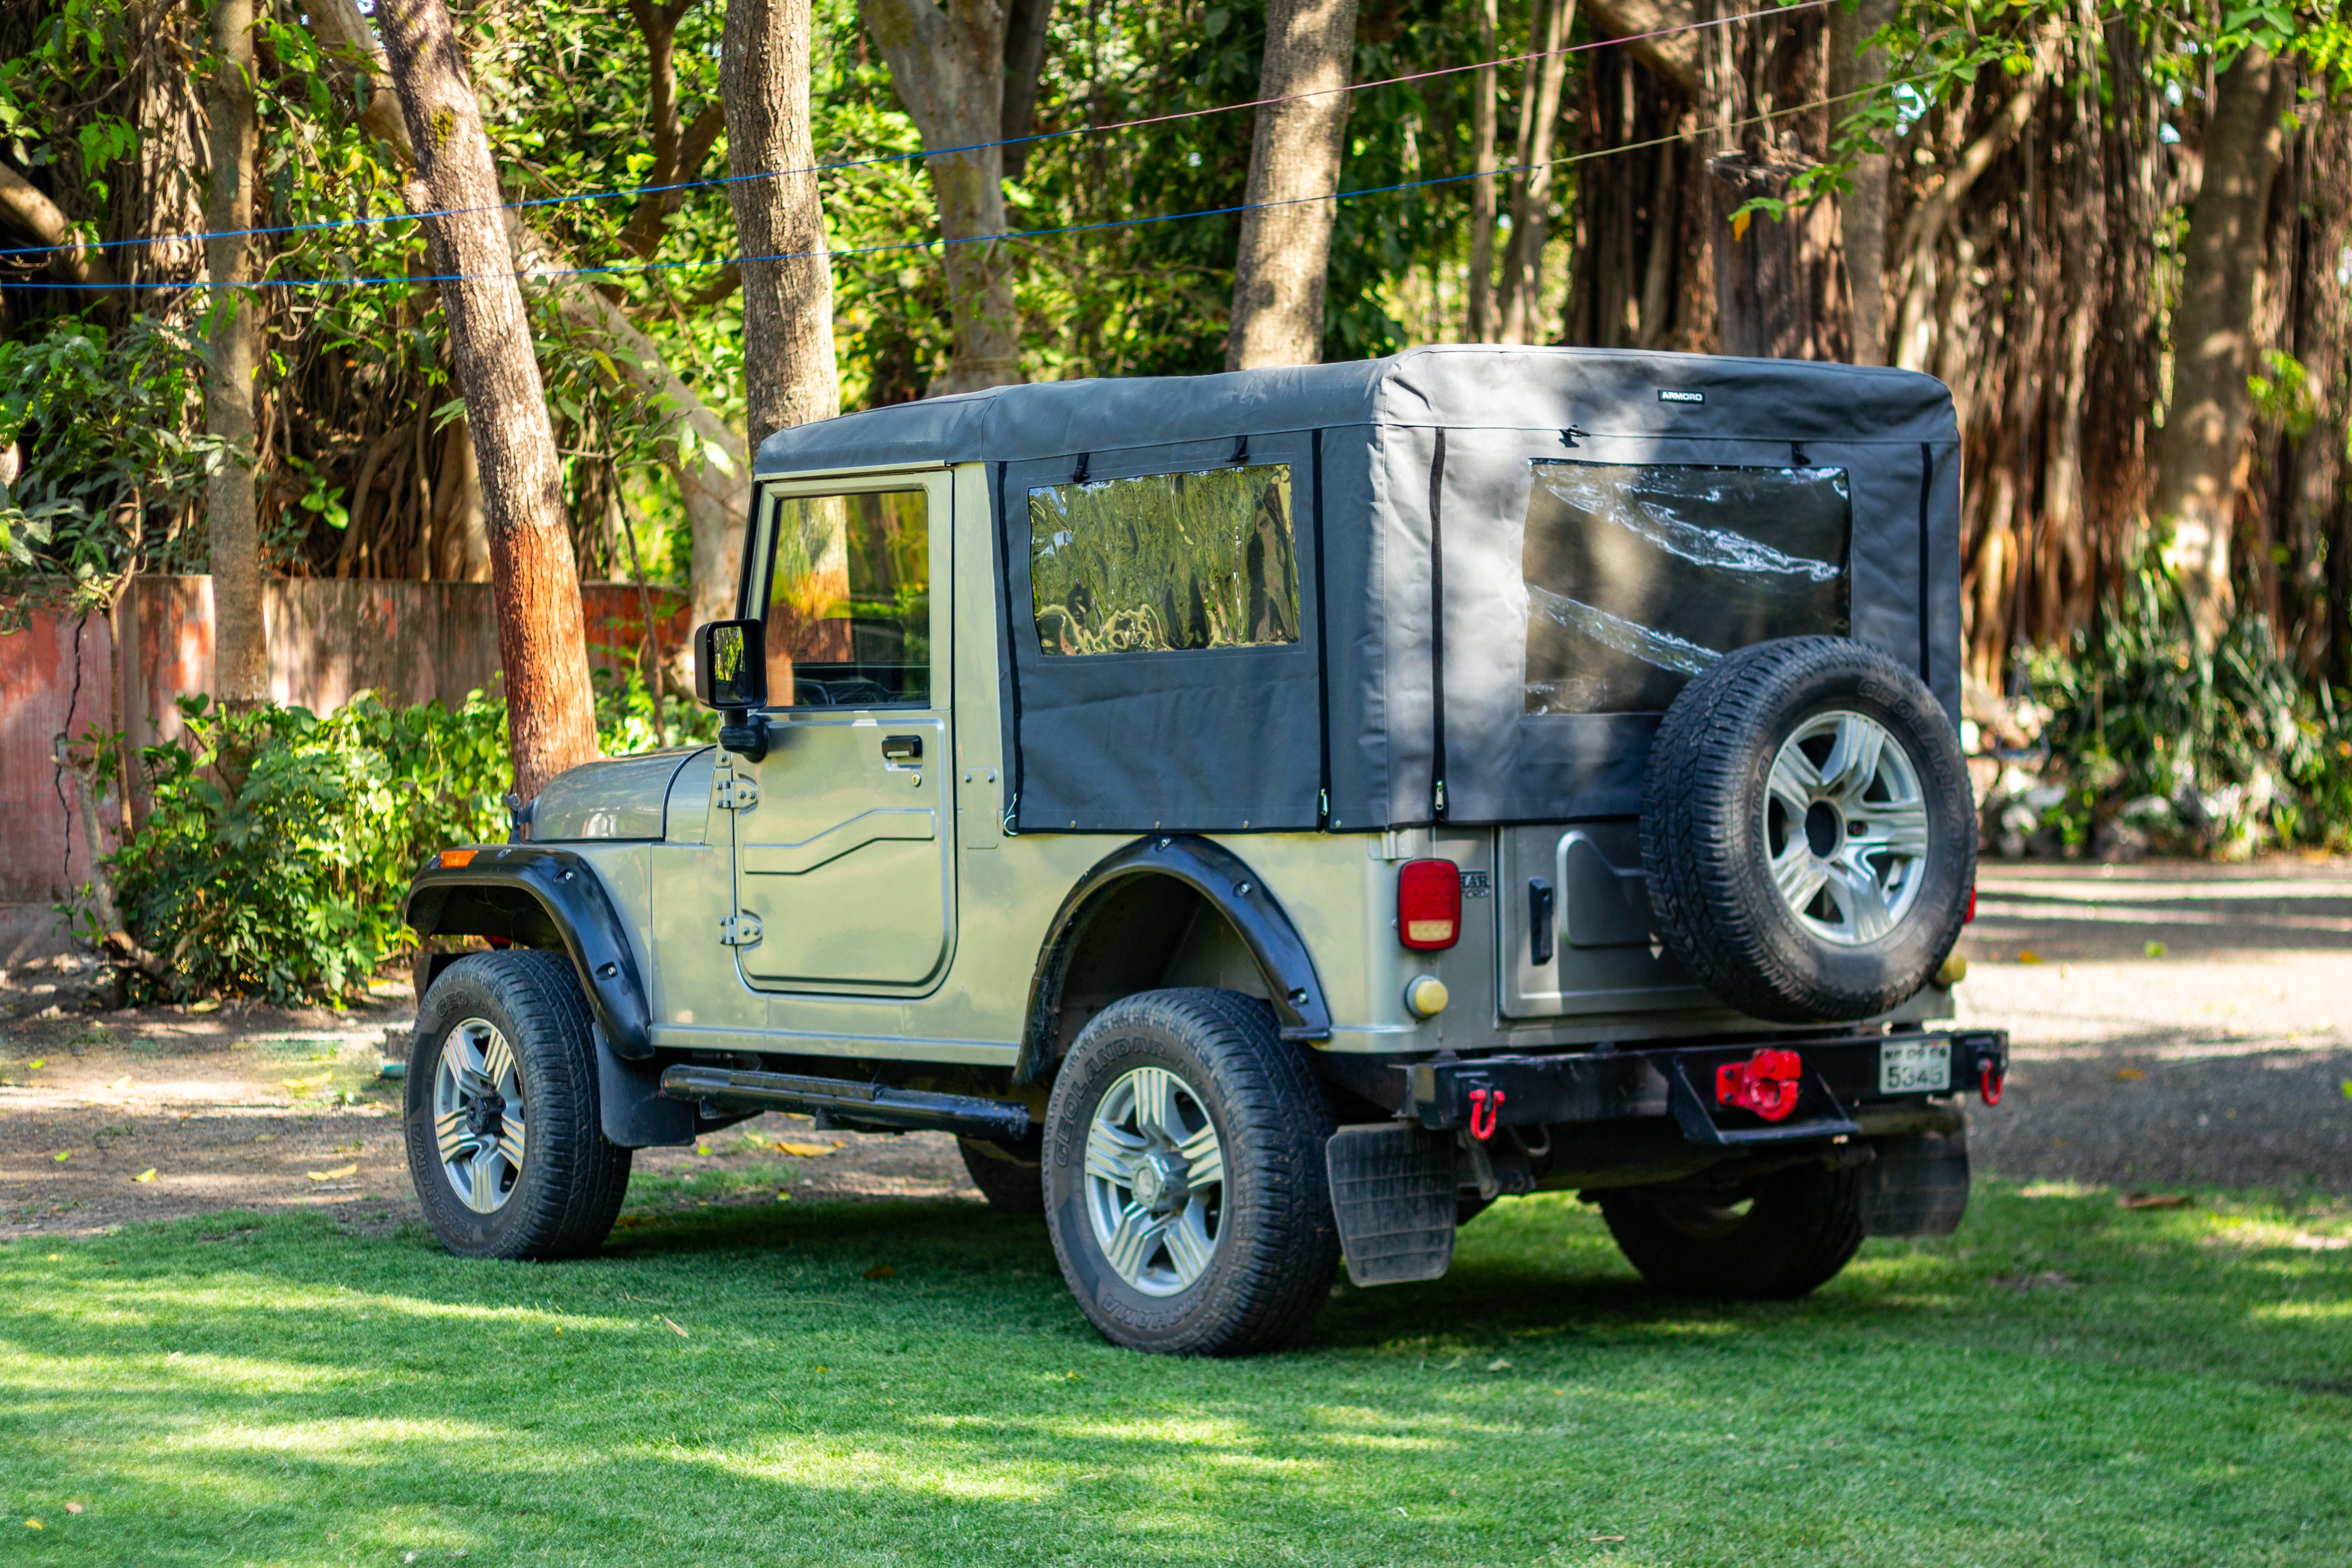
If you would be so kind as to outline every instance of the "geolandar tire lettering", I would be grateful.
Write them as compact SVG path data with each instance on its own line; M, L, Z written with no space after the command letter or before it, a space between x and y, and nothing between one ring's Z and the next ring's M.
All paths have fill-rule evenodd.
M558 954L526 949L469 955L442 971L423 1000L405 1083L404 1133L411 1173L427 1219L448 1249L460 1256L547 1260L593 1254L608 1233L625 1195L632 1154L602 1136L590 1016L569 960Z
M1688 684L1673 703L1654 743L1644 784L1641 856L1660 932L1676 957L1718 998L1752 1016L1790 1023L1854 1020L1886 1012L1916 993L1949 953L1958 936L1975 872L1976 835L1971 790L1952 722L1921 680L1885 654L1845 638L1820 637L1763 642L1732 653Z
M1322 1155L1333 1121L1319 1084L1296 1047L1281 1040L1266 1004L1225 990L1180 989L1142 993L1117 1002L1088 1023L1062 1064L1046 1115L1045 1196L1056 1258L1083 1312L1108 1341L1130 1348L1175 1354L1238 1354L1274 1348L1307 1323L1328 1292L1339 1254Z

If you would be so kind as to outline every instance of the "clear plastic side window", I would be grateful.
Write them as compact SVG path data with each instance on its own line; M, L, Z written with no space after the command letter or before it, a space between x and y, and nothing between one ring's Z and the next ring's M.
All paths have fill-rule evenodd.
M927 705L930 696L928 505L925 491L910 490L783 498L774 502L768 532L772 543L765 613L769 698L774 705L807 708Z
M1200 649L1296 643L1300 631L1289 465L1274 464L1039 487L1029 490L1032 608L1041 645L1047 655L1073 656Z
M1850 495L1843 468L1615 465L1536 460L1523 542L1523 574L1528 603L1523 710L1529 715L1663 711L1687 680L1730 651L1767 638L1849 632Z

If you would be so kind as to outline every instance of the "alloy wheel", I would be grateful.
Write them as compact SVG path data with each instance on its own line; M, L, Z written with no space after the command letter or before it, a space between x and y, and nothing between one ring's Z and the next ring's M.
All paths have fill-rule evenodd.
M1193 1285L1210 1266L1221 1236L1224 1193L1223 1150L1204 1103L1178 1076L1162 1068L1143 1066L1119 1077L1102 1098L1087 1130L1085 1161L1086 1205L1094 1236L1108 1263L1122 1280L1144 1295L1173 1296Z
M1848 710L1831 710L1806 720L1780 747L1769 774L1759 828L1773 883L1785 907L1811 934L1838 946L1860 946L1894 931L1916 900L1927 869L1929 820L1917 767L1895 737L1875 719Z
M485 1019L471 1016L455 1025L445 1037L436 1061L433 1089L433 1125L437 1154L452 1190L471 1211L486 1215L497 1212L510 1197L520 1182L526 1153L526 1104L516 1056L505 1035Z

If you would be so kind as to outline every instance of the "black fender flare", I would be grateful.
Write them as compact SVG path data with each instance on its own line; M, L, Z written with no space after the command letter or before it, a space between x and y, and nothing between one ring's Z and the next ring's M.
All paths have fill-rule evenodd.
M1139 877L1162 877L1190 887L1225 917L1250 952L1266 982L1282 1038L1293 1041L1327 1041L1332 1031L1329 1010L1307 946L1279 902L1245 861L1224 847L1198 834L1169 834L1138 838L1111 852L1077 879L1050 924L1033 973L1021 1048L1012 1077L1015 1085L1029 1083L1055 1056L1064 980L1079 939L1105 899L1121 885Z
M422 937L465 934L501 937L529 946L561 946L571 959L604 1042L618 1058L645 1062L655 1057L649 1001L626 931L593 866L574 851L525 843L444 852L428 858L417 872L404 903L404 920Z

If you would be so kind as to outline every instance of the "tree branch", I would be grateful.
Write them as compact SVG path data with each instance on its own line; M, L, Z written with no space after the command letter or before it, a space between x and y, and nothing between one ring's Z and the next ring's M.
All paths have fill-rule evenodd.
M1662 37L1634 37L1669 28L1688 26L1701 19L1694 0L1588 0L1587 8L1597 37L1631 39L1623 47L1643 66L1695 100L1699 95L1702 77L1698 47L1692 33L1680 33Z
M110 284L118 279L101 252L84 244L73 232L62 211L45 195L5 163L0 163L0 215L39 244L53 247L56 253L49 260L49 267L77 283Z

